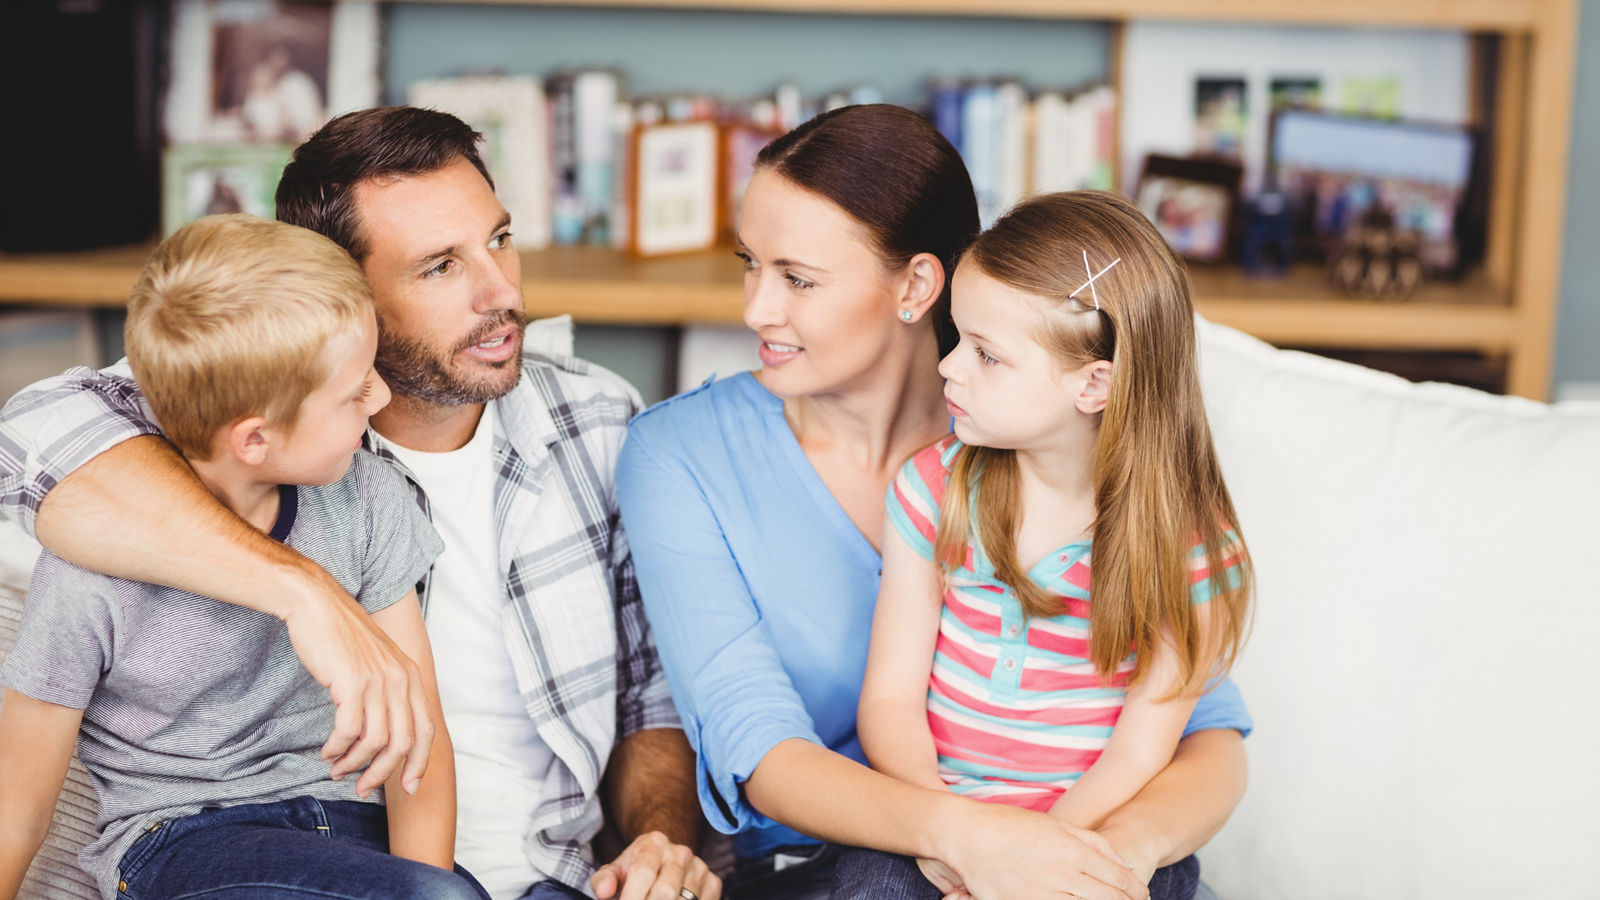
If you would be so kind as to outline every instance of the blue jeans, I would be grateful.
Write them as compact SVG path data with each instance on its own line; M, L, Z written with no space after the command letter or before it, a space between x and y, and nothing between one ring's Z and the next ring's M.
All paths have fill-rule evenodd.
M783 847L763 857L739 858L733 870L724 881L723 896L726 900L826 900L830 896L836 865L845 848L825 843Z
M386 812L380 804L323 800L301 797L283 801L212 809L160 824L131 846L120 863L119 900L179 900L202 897L212 900L280 900L314 897L324 900L490 900L479 884L459 866L452 872L389 855Z
M940 891L923 875L912 858L864 849L851 849L841 856L835 869L832 900L940 900ZM1197 858L1191 855L1173 865L1157 870L1150 883L1150 900L1197 900L1199 865Z

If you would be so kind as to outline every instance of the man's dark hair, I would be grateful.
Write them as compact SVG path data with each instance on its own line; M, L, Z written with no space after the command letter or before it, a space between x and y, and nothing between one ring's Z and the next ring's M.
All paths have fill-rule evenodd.
M471 162L493 188L492 180L476 147L481 135L457 117L440 111L404 106L360 110L335 117L295 150L292 161L286 166L275 195L277 219L321 233L345 249L359 264L372 249L362 232L354 201L355 186L371 178L423 175L443 169L459 157Z

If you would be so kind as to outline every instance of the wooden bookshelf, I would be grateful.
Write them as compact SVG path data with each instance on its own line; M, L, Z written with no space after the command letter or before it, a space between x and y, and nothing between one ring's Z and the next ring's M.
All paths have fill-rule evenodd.
M448 0L546 5L580 5L919 16L1001 16L1103 20L1116 24L1139 18L1298 25L1450 28L1499 39L1496 71L1474 75L1495 80L1487 255L1482 270L1461 282L1429 284L1404 303L1347 300L1328 285L1317 268L1298 268L1281 280L1257 280L1237 270L1195 267L1192 277L1201 314L1272 342L1299 346L1480 352L1507 359L1508 392L1543 400L1549 394L1570 139L1578 0L1348 0L1296 3L1277 0ZM646 324L740 321L739 269L726 250L659 260L638 260L601 248L562 248L523 255L525 300L531 315L571 312L579 321ZM0 255L0 302L105 307L120 306L149 246L70 254ZM1111 60L1120 59L1121 28L1113 28Z

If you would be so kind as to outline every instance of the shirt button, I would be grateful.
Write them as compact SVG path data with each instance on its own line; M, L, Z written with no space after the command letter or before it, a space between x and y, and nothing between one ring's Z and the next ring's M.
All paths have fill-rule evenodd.
M1004 662L1004 667L1008 670L1015 670L1017 663L1016 658L1007 658Z
M1007 632L1009 636L1013 637L1020 636L1022 629L1020 625L1013 624L1008 628Z

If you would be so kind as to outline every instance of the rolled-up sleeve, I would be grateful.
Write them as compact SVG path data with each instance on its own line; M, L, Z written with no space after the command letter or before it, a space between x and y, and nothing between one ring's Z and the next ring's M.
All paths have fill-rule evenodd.
M1209 729L1231 729L1237 731L1247 738L1253 729L1253 720L1237 687L1229 678L1224 678L1199 699L1182 733L1185 737L1197 731Z
M698 789L703 810L713 826L728 834L770 821L745 802L740 786L775 745L795 737L821 744L802 701L781 664L779 654L712 509L692 472L681 462L651 447L634 423L617 467L620 503L647 615L687 736L698 757Z
M31 385L12 397L0 412L0 514L17 521L30 535L34 533L35 518L46 495L65 477L97 455L130 438L160 433L124 361L103 371L80 367Z

